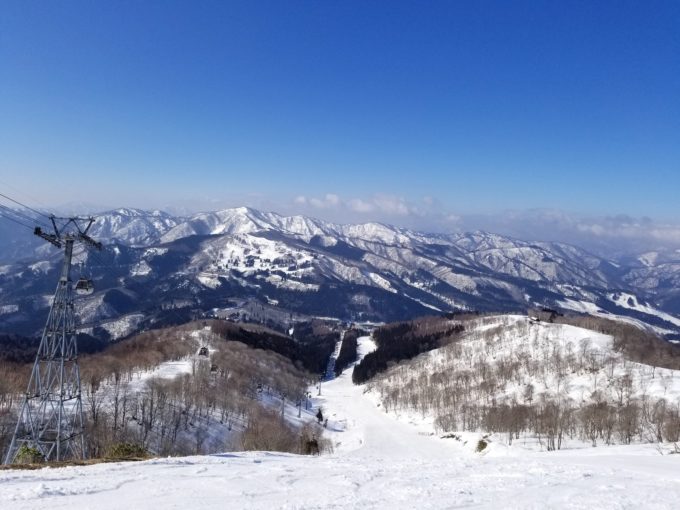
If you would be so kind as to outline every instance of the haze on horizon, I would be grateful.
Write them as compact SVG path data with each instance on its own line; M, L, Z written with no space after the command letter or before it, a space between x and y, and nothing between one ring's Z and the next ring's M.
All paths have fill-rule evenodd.
M533 2L434 3L392 2L388 4L297 2L188 2L46 3L9 0L0 17L0 113L0 186L29 196L33 205L85 204L94 210L123 206L189 212L244 205L289 214L300 213L338 222L379 221L442 232L478 228L532 238L591 243L631 242L637 246L680 246L676 192L680 184L680 31L680 4L670 1L537 4Z

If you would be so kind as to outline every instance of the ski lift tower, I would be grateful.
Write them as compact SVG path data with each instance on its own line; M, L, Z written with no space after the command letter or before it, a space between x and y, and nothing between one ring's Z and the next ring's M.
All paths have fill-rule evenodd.
M33 367L13 437L4 463L9 464L21 460L23 455L27 455L34 461L41 458L45 461L58 461L75 458L86 458L80 377L76 336L74 305L74 292L71 276L71 265L74 247L76 242L101 251L101 244L87 235L95 218L58 218L50 216L54 233L45 232L38 226L33 233L63 251L64 256L61 274ZM85 286L92 290L92 283L89 279Z

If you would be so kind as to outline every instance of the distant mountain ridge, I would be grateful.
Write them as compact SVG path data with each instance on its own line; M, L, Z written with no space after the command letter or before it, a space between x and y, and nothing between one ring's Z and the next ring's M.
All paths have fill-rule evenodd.
M120 320L135 314L133 329L143 323L139 318L180 304L195 315L229 308L235 298L253 299L297 313L330 316L348 320L401 320L419 315L464 310L520 311L534 306L615 315L653 327L673 339L680 324L680 256L644 254L624 262L609 260L572 245L552 242L527 242L492 233L433 234L377 223L341 225L303 216L288 216L241 207L178 217L159 211L118 209L98 214L91 234L106 244L104 253L76 255L86 272L94 277L98 292L80 304L84 323ZM21 251L22 259L0 253L7 261L0 264L0 313L0 329L11 332L37 328L54 284L59 252L29 239L33 249ZM19 231L5 235L17 245L31 237Z
M140 209L122 208L97 215L91 232L92 236L105 242L117 242L134 246L144 246L157 243L163 234L177 225L180 220L164 212L156 210L152 211L145 211Z

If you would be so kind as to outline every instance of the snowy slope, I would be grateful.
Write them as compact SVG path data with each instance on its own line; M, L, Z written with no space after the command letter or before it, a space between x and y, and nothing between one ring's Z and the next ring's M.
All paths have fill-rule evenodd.
M137 463L120 463L30 471L0 471L0 506L20 510L44 507L59 509L178 508L311 509L364 508L368 509L511 508L676 508L680 492L680 455L662 455L655 448L643 446L603 448L546 453L527 453L523 456L485 457L474 454L454 442L420 434L416 428L394 421L363 395L364 388L353 386L348 371L339 378L323 386L321 403L330 417L329 425L337 445L335 454L319 457L304 457L263 452L226 454L213 456L158 459ZM363 349L370 348L368 338L359 341Z
M123 208L106 212L97 215L96 220L90 231L91 236L105 243L118 242L133 246L145 246L159 241L162 235L172 228L176 226L179 220L162 211L146 211L138 209Z
M614 338L591 330L564 324L535 323L522 316L491 316L464 322L466 331L453 342L392 367L371 380L369 396L392 416L416 426L422 433L452 436L474 448L480 438L487 438L489 445L484 454L523 455L526 450L589 448L596 445L624 443L648 443L678 440L675 434L664 435L675 426L680 408L680 370L661 368L632 361L613 347ZM593 409L608 409L609 430L593 428L591 419ZM564 422L553 421L550 427L541 426L549 419L546 409L558 410ZM547 442L546 438L561 426L565 427L558 444ZM663 414L660 410L673 412L673 416Z

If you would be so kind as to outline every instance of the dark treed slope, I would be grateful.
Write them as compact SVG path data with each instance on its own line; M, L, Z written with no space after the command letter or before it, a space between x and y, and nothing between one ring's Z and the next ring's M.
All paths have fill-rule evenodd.
M389 365L404 360L411 359L420 354L440 347L452 341L465 329L462 323L445 318L434 317L387 325L377 329L373 333L373 338L377 345L377 349L373 352L366 355L353 371L353 381L357 384L363 383L377 374L387 369Z

